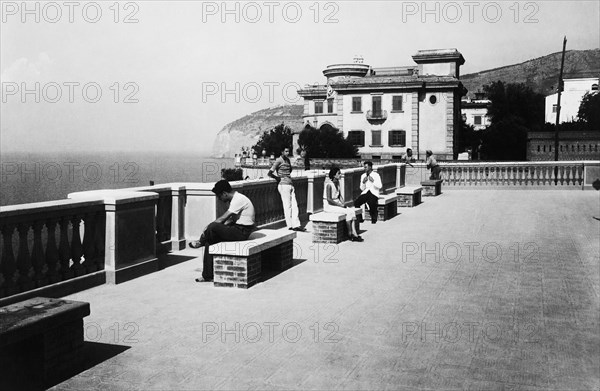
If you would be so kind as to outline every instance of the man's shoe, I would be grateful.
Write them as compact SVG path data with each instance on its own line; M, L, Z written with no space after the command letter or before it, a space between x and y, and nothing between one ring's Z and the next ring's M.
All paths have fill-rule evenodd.
M200 241L192 241L190 242L189 243L189 247L196 249L204 246L203 245Z
M203 282L213 282L213 279L196 278L195 281L196 282L202 283Z
M354 242L362 242L365 240L363 239L359 236L351 236L351 241Z

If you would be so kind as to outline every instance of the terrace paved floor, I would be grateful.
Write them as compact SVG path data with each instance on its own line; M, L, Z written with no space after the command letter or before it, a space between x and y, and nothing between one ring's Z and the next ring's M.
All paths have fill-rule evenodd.
M365 243L345 242L337 246L311 246L309 234L299 233L295 267L247 290L219 288L193 282L200 274L201 258L195 258L147 276L116 286L102 286L67 297L91 303L92 314L84 320L89 353L97 362L87 370L56 386L56 390L155 389L191 390L212 389L320 389L366 389L580 390L600 388L599 257L600 217L599 193L594 191L449 191L436 198L424 198L424 203L388 221L363 225ZM202 250L185 250L175 255L199 257Z

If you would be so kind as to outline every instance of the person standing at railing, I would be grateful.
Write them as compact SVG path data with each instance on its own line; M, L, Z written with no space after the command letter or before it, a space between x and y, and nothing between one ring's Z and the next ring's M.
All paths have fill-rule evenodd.
M288 229L296 231L306 231L306 229L301 226L299 219L299 211L294 188L291 176L292 169L292 165L289 158L290 148L286 147L283 150L280 157L276 159L273 165L269 171L268 176L275 179L278 184L278 190L281 196L286 224Z
M375 224L377 220L378 210L378 200L382 183L381 178L378 173L373 171L372 165L372 161L365 161L363 165L365 172L361 175L360 182L361 195L354 201L354 206L359 207L366 203L368 205L372 224Z
M412 150L411 148L407 148L406 153L402 155L401 160L402 162L411 163L416 162L416 160L412 152Z
M345 214L348 233L352 241L362 242L363 241L362 237L358 235L355 224L356 218L356 212L351 208L347 208L345 207L343 198L339 189L339 181L341 177L341 172L339 168L335 167L332 167L329 172L328 177L325 182L323 197L323 204L325 212L341 213Z
M203 261L202 279L197 278L196 282L212 282L214 277L213 264L213 256L209 254L209 245L228 241L240 241L247 240L250 234L256 229L255 222L255 210L251 201L244 195L233 190L227 180L220 180L215 185L212 191L222 203L229 203L229 207L227 211L206 227L198 241L193 241L188 244L192 248L199 248L205 245Z
M440 178L441 168L438 164L431 150L426 150L426 161L427 169L431 170L430 180L439 180Z

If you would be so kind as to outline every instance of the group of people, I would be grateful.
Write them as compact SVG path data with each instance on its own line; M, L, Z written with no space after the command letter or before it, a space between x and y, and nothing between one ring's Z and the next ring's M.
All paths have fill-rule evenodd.
M211 190L222 203L229 203L228 210L207 226L203 231L199 240L190 242L190 247L197 248L226 241L240 241L247 240L256 227L254 206L248 197L232 189L228 181L220 179ZM299 218L299 210L291 176L292 166L289 157L290 149L286 147L268 172L269 177L274 178L278 184L277 188L282 200L286 225L288 229L302 232L307 230L301 226ZM337 167L332 167L329 172L325 183L323 195L323 207L325 212L335 212L344 214L349 236L352 241L362 242L363 238L357 233L355 222L357 218L354 208L346 207L340 188L341 169ZM378 207L378 200L382 184L381 178L378 173L374 171L372 162L366 160L363 164L364 171L360 179L360 186L361 194L353 203L355 208L360 207L364 204L368 205L372 224L377 223ZM213 282L213 259L209 252L204 250L202 278L196 278L197 282ZM431 179L439 179L440 168L430 150L425 152L427 157L427 168L431 170ZM408 148L402 159L408 163L416 161Z

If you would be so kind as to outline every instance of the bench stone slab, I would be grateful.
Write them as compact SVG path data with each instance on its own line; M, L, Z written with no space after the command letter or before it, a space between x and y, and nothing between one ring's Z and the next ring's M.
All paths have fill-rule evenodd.
M398 210L397 203L398 198L396 194L390 194L386 195L380 195L378 202L378 221L385 221L390 219L398 214ZM365 219L370 221L370 213L365 213Z
M43 387L67 376L72 376L74 368L79 366L84 343L83 318L91 313L89 303L49 298L36 297L22 302L16 303L0 308L0 365L7 374L0 379L0 389L36 388Z
M349 238L349 233L347 232L346 219L346 215L342 213L332 212L319 212L310 216L309 218L312 223L313 230L312 235L312 243L330 243L337 244ZM360 224L360 220L362 217L362 208L354 208L357 218L355 222L356 231L359 232Z
M428 180L421 182L421 186L423 187L423 191L422 195L425 196L437 196L441 194L441 187L443 180L439 179L441 180Z
M407 207L413 207L421 203L422 187L405 187L395 190L398 197L398 208Z
M223 242L209 246L210 254L213 254L214 272L214 285L218 287L233 287L246 289L258 283L263 269L270 269L281 271L291 268L293 261L293 240L298 236L296 232L277 230L260 230L252 233L247 241Z

